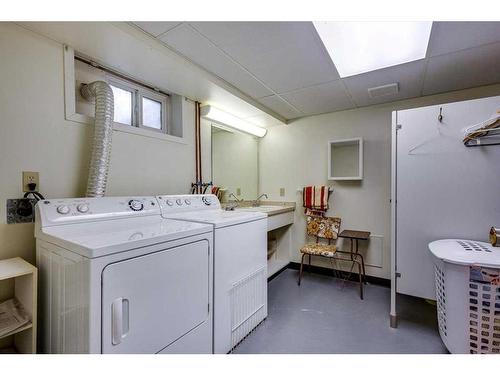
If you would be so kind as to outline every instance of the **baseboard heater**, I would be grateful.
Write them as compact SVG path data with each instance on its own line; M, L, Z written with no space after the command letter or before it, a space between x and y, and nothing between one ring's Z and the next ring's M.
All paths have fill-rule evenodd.
M267 268L263 267L233 284L230 293L231 315L231 349L236 346L258 325L267 317Z

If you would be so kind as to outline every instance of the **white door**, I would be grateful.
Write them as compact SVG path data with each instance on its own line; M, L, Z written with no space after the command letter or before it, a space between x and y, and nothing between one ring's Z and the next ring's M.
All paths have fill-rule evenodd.
M462 238L475 240L488 241L489 227L500 224L500 146L468 148L464 146L462 129L487 119L500 108L500 97L496 97L400 111L397 112L397 123L401 125L401 129L397 131L397 182L396 267L401 276L397 282L397 292L435 300L433 261L427 245L434 240L450 238ZM442 122L437 121L441 107L443 117Z
M209 318L209 245L207 241L199 241L115 263L107 266L102 273L102 353L157 353Z

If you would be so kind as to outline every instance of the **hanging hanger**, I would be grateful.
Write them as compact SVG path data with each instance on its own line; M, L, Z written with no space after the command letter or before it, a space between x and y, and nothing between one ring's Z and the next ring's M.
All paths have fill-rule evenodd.
M450 144L456 144L456 137L446 133L448 129L441 125L446 125L446 122L443 122L444 118L443 111L443 107L439 107L439 112L437 116L436 131L437 129L438 134L431 137L411 148L408 152L409 155L413 155L420 154L415 152L417 150L425 146L433 143L436 141L442 143L444 138L450 142Z

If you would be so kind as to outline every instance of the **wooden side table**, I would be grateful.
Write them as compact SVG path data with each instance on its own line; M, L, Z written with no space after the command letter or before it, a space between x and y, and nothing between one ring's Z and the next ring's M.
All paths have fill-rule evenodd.
M358 246L358 240L368 240L371 233L367 231L349 230L344 230L337 236L343 238L348 238L350 241L350 251L337 251L337 253L345 254L349 255L350 259L353 263L351 269L351 273L354 266L354 264L358 264L358 273L360 277L359 281L360 289L360 298L363 299L363 283L367 284L365 280L366 277L364 260L363 256L359 253Z

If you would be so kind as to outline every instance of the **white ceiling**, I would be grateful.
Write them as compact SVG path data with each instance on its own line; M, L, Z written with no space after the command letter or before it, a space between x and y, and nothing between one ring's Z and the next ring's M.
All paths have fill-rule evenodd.
M268 108L287 119L353 108L500 82L500 22L434 22L425 59L341 79L311 22L135 22L137 26L193 62L219 77ZM394 83L399 83L399 93L373 98L368 95L367 88Z

